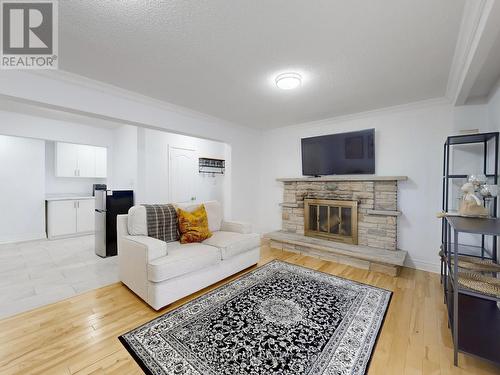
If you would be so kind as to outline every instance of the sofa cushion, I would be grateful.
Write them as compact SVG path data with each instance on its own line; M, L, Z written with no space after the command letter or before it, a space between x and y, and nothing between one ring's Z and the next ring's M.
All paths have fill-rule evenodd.
M140 245L145 252L147 257L147 260L150 261L167 255L167 243L163 241L156 239L152 237L144 236L124 236L124 239L136 243L134 244Z
M178 214L179 232L181 233L180 240L181 244L200 242L212 236L208 226L208 219L204 205L200 205L197 209L191 212L186 211L178 207Z
M127 224L128 234L134 236L149 236L167 242L177 241L179 237L177 225L177 213L173 204L156 204L154 205L136 205L130 208L128 212L128 220Z
M147 221L147 216L146 207L141 205L137 205L130 208L128 212L128 220L127 224L128 228L128 234L132 236L148 236Z
M203 244L213 246L219 248L221 252L222 260L227 259L260 246L260 236L254 233L250 234L244 234L232 232L218 231L219 232L214 232L212 237L204 241Z
M171 204L144 204L143 206L146 208L148 236L167 242L174 242L179 240L178 224L178 220L176 208Z
M166 256L150 261L148 265L148 279L153 282L160 282L202 269L219 263L221 260L220 250L214 247L198 243L186 244L179 245L178 241L167 245L168 254Z
M223 217L222 205L217 201L208 201L203 203L207 214L208 220L208 224L210 232L220 231L222 223ZM175 205L175 206L189 212L196 210L201 204L185 203L179 203Z
M244 234L248 234L252 233L252 228L251 224L243 222L229 221L223 221L221 225L221 229L222 231L233 232Z

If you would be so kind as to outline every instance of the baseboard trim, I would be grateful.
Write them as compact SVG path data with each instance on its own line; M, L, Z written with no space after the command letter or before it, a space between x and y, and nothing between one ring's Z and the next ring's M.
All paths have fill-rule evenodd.
M21 242L27 242L40 240L47 239L46 233L44 231L43 233L27 234L20 235L4 238L0 238L0 245L16 243Z
M435 263L424 261L411 259L407 258L404 266L406 267L433 273L440 273L440 263Z
M94 235L95 233L95 231L90 231L88 232L84 232L76 233L65 235L51 236L47 236L47 239L50 240L55 240L64 239L81 237L85 236Z

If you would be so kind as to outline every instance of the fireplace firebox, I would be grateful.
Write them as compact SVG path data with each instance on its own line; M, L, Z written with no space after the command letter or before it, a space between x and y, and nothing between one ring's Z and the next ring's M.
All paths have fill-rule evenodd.
M357 212L358 205L357 201L336 200L326 199L304 199L304 232L306 236L323 238L350 244L358 245L358 216Z

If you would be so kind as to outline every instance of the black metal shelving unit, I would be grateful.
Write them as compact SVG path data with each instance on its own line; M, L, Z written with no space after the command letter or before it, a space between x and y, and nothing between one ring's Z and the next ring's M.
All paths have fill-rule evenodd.
M486 259L498 263L497 242L500 235L500 221L497 217L497 197L493 201L493 218L486 219L449 216L442 219L442 237L441 278L443 285L445 303L447 304L449 321L452 331L454 346L454 364L458 365L458 353L462 352L483 358L494 363L500 364L500 310L496 307L500 299L495 296L485 294L460 286L458 281L459 267L459 256L463 255ZM494 185L498 183L499 132L454 136L448 137L444 145L443 178L443 197L442 208L444 212L448 212L450 207L450 179L467 179L467 175L452 174L450 170L450 154L454 145L475 144L483 144L483 172ZM481 242L480 246L467 245L459 242L460 233L480 236ZM488 171L488 157L491 151L490 147L494 147L492 171ZM491 238L491 250L486 243L486 238Z
M494 184L498 184L498 166L499 144L499 132L491 132L489 133L484 133L467 135L449 136L444 144L443 173L443 198L442 207L443 211L448 212L449 208L449 181L452 179L467 179L468 176L463 174L453 174L450 170L450 154L452 151L453 146L469 144L483 144L483 158L482 162L483 168L483 174L492 179ZM494 171L488 171L488 157L491 144L489 143L493 143L494 151ZM496 213L496 198L494 212Z
M450 170L450 155L454 146L458 145L473 144L483 144L483 158L482 162L483 168L483 174L495 184L498 184L498 178L499 136L500 132L492 132L488 133L482 133L466 135L449 136L444 144L443 170L442 185L442 210L448 214L450 206L449 186L450 180L461 179L466 180L468 176L463 174L453 174ZM493 171L488 171L488 157L491 145L494 147L494 160ZM485 239L482 235L480 248L481 252L479 256L484 257L489 252L485 247ZM443 218L442 223L442 243L446 242L446 228L445 221ZM493 206L494 217L497 217L497 198L494 198L494 208ZM444 261L441 261L441 275L443 278ZM465 255L477 256L477 252L473 252ZM497 247L496 242L492 246Z
M464 352L482 358L500 365L500 310L497 306L497 302L500 302L500 296L489 295L461 286L458 281L459 269L459 257L462 253L458 235L465 233L493 237L495 242L500 233L500 219L496 218L488 219L451 216L446 218L447 239L443 244L444 256L446 264L444 271L444 282L445 300L447 304L449 321L452 332L454 347L454 364L458 366L458 352ZM492 255L492 259L496 260L497 255L495 250Z

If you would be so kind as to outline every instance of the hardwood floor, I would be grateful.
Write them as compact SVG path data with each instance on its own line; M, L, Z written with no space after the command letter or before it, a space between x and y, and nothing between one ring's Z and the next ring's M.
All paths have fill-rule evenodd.
M118 341L118 336L214 288L239 276L237 275L182 300L157 313L120 283L106 287L0 321L0 374L141 374L142 371ZM392 290L394 294L367 374L500 374L500 368L466 355L460 355L460 368L454 368L452 361L453 356L451 336L448 328L438 275L405 268L397 278L292 253L263 247L260 266L276 258L368 284Z

